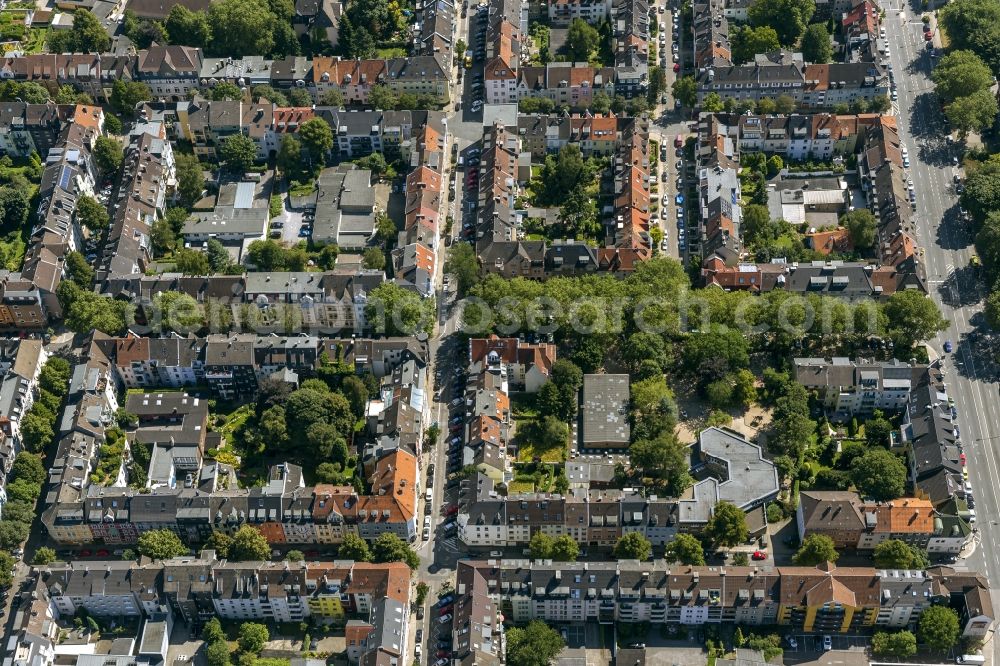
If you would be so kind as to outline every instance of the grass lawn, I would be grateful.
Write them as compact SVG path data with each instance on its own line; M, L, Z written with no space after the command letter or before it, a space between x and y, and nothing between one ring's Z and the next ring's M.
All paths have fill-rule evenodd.
M388 48L376 48L376 57L381 58L392 58L405 57L409 54L406 49L397 47L392 47Z
M537 445L535 434L539 425L539 414L535 404L535 394L519 393L512 395L512 411L515 423L515 429L514 444L518 447L517 462L532 462L537 456L542 462L553 463L560 463L565 461L567 452L567 446L543 448Z
M315 180L311 178L309 180L304 182L300 181L294 181L289 189L289 195L298 197L310 195L315 189Z
M510 494L527 493L534 492L535 488L533 482L511 481L508 485L508 493Z

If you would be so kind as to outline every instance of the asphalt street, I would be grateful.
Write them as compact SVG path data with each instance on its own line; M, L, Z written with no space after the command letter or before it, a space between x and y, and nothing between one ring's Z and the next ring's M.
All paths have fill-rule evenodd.
M982 303L983 289L970 262L974 253L973 238L960 218L958 200L953 181L957 168L952 163L961 156L961 145L948 142L948 130L933 90L930 74L934 61L925 45L919 16L908 9L901 13L898 4L889 4L886 21L890 45L890 59L898 85L898 117L901 138L911 157L909 175L914 183L917 198L916 235L924 254L930 296L939 304L949 327L928 344L945 358L947 390L954 399L959 413L958 424L976 500L977 523L981 545L965 562L957 564L984 573L990 580L994 604L1000 603L1000 550L989 545L1000 542L1000 499L996 492L996 482L1000 475L1000 403L991 353L983 347L987 338L976 330L983 327ZM945 340L954 341L953 354L943 353Z

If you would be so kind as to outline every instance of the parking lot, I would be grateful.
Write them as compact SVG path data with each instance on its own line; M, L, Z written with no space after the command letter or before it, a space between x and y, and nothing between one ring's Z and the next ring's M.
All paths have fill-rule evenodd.
M788 636L796 642L795 648L791 645L787 636L782 646L786 652L794 652L809 653L824 652L823 645L823 634L791 634ZM832 633L826 635L830 636L833 650L867 649L870 642L870 636L860 635L844 635Z

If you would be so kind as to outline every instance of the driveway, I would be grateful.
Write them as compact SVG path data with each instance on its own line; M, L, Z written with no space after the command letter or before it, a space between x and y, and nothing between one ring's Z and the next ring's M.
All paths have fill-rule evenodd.
M272 220L272 224L276 221L280 221L283 225L282 229L281 240L286 243L293 246L303 239L298 235L302 225L304 210L295 210L291 208L290 198L283 193L282 195L283 205L283 210L280 216Z

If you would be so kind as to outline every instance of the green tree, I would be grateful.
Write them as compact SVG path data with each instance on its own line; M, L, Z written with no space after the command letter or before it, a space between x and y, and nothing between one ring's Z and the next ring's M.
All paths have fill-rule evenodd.
M512 627L507 632L507 644L506 663L510 666L548 666L565 647L565 643L558 631L543 622L535 620L528 623L525 628Z
M103 53L109 51L111 47L111 40L104 27L93 13L86 9L81 9L74 10L73 17L73 25L71 29L73 52L82 53Z
M182 205L189 208L200 199L205 188L205 181L203 169L195 156L183 153L178 153L175 158L175 164L177 179L177 195ZM175 229L175 233L181 230Z
M207 243L206 250L207 259L212 272L215 273L227 273L233 262L229 253L221 242L215 238L210 238Z
M652 554L652 544L639 532L628 532L619 538L613 550L613 556L618 560L635 560L644 561L649 559Z
M37 549L32 559L32 565L37 566L45 566L57 560L55 551L51 548L42 546Z
M704 96L701 107L704 112L717 113L724 110L724 104L719 94L713 91Z
M207 255L197 250L182 248L175 253L174 258L176 270L186 275L196 275L200 276L209 275L211 271Z
M55 435L52 421L35 412L29 411L22 420L20 427L22 441L29 451L36 452L40 452L46 449L52 442Z
M854 246L860 249L867 249L874 246L877 234L877 222L873 214L865 207L848 212L840 217L839 223L847 229L850 238Z
M571 22L566 34L566 40L564 48L567 55L575 62L588 62L593 52L597 50L600 44L600 35L595 28L582 19L576 17Z
M63 309L67 327L76 332L91 332L94 328L110 335L117 335L123 333L130 322L134 321L134 306L128 302L105 297L91 291L84 291L72 281L63 281L57 289L57 296Z
M878 544L874 549L873 556L875 566L881 569L925 569L929 563L925 553L899 539L889 539Z
M214 529L212 533L206 541L204 548L210 550L214 550L219 558L228 558L230 548L232 544L233 538L226 533ZM206 641L211 641L206 636Z
M10 477L13 480L23 480L29 483L40 485L44 483L47 478L47 472L38 455L25 451L21 451L16 456L11 468Z
M932 78L936 86L936 91L945 103L950 103L961 97L965 97L989 88L993 85L993 73L985 62L976 53L966 50L956 50L948 53L941 58L933 69Z
M329 124L321 118L313 118L300 125L298 135L303 147L307 150L312 159L321 166L325 163L326 157L333 146L333 135Z
M775 99L775 112L786 115L793 113L796 108L795 100L790 95L782 94Z
M172 7L165 21L164 26L168 34L170 43L175 44L203 48L207 47L212 38L211 29L206 12L192 11L179 4Z
M921 643L936 651L944 652L952 648L958 641L960 632L958 616L954 610L946 606L936 605L925 609L921 614L918 626L918 635Z
M96 139L92 154L95 162L103 175L110 175L116 173L120 167L124 159L122 146L119 142L109 137L101 136Z
M249 136L238 133L229 136L222 141L220 155L224 163L234 172L245 173L257 158L257 145Z
M369 92L368 99L369 105L378 110L391 110L395 109L398 103L398 98L395 92L394 92L384 84L379 83L373 86Z
M269 640L269 633L266 625L252 622L245 622L240 625L238 632L238 640L240 649L246 653L255 654L259 654L265 645Z
M399 286L393 282L385 282L372 290L369 295L369 299L365 309L366 320L378 334L393 336L409 336L421 331L429 332L433 329L435 314L433 299L423 299L416 293Z
M740 26L733 29L730 41L733 64L744 64L753 60L756 54L763 54L778 50L781 46L776 30L768 24L756 27L748 26Z
M150 324L158 326L161 331L171 331L183 334L197 332L204 324L203 313L194 298L182 292L176 291L165 291L157 294L153 300L153 307L150 318Z
M865 423L865 439L867 444L871 447L888 447L889 441L892 430L892 424L878 411L873 417Z
M780 44L787 47L795 44L803 34L815 11L815 2L811 0L755 0L748 9L748 18L753 26L770 26L776 31Z
M538 432L539 445L544 449L557 449L565 447L569 436L569 429L566 423L555 416L550 415L544 417Z
M537 531L530 540L529 545L530 555L532 559L551 559L553 550L553 538L543 532Z
M906 466L896 455L884 449L874 449L866 452L851 463L851 476L854 484L862 495L878 501L888 501L902 496L905 491L907 475Z
M990 67L994 74L1000 74L1000 5L990 0L958 0L943 7L938 14L939 22L947 33L952 49L970 51L979 55Z
M672 431L663 433L653 439L636 441L631 446L629 451L632 464L642 469L644 475L664 480L668 494L678 496L691 485L693 480L688 471L690 467L690 453Z
M553 539L551 551L551 556L554 561L561 562L575 562L579 556L580 550L578 543L573 538L568 535L562 535Z
M137 105L142 102L152 100L152 94L148 86L140 82L127 82L120 79L114 81L110 98L110 102L113 108L123 115L131 117L135 115Z
M904 349L910 348L917 342L929 339L938 332L946 329L947 325L936 304L928 297L918 290L902 290L895 293L889 298L884 307L884 313L886 317L889 331L896 345Z
M405 562L413 572L419 567L419 557L408 543L392 533L383 533L372 542L372 550L373 560L378 563L399 562Z
M806 28L801 40L801 50L805 61L814 64L825 64L830 62L833 52L831 37L825 23L813 23Z
M343 94L339 88L329 88L320 95L318 102L320 106L329 106L339 108L344 106L344 98Z
M385 255L382 249L378 247L371 247L366 248L362 256L362 264L365 268L375 270L384 270L386 265L386 260Z
M304 555L301 550L293 549L287 552L285 556L285 560L289 562L302 562L304 559Z
M345 560L350 560L358 562L368 562L372 561L372 554L365 540L353 533L346 533L338 549L337 555L338 559Z
M991 275L996 276L1000 271L1000 212L989 214L978 233L975 240L976 249L984 267ZM970 186L975 177L974 173L968 179ZM1000 188L1000 179L995 185ZM988 205L990 201L986 200L982 202ZM1000 197L1000 190L996 193Z
M93 269L87 261L85 257L80 252L72 251L66 256L66 266L68 277L82 289L90 289L94 279L95 274Z
M251 525L243 525L232 535L232 541L229 547L228 557L229 561L264 561L268 559L270 551L267 541L261 532Z
M611 101L610 97L604 91L600 90L593 94L590 109L590 111L595 114L606 114L610 111Z
M720 501L716 505L705 529L705 535L717 546L731 547L746 542L749 536L749 532L746 523L746 517L743 511L731 503L724 501Z
M705 561L704 550L700 541L692 535L684 533L678 533L671 542L667 544L665 554L668 561L679 562L686 565L699 566L705 566Z
M827 562L834 562L838 559L839 555L835 549L833 540L825 534L808 534L793 558L794 563L801 566L813 566Z
M78 223L85 227L94 231L101 231L108 226L110 219L107 209L95 199L87 195L83 195L77 199L75 211L75 216Z
M992 126L998 113L998 104L995 96L990 89L984 89L967 96L957 98L947 106L945 113L949 123L964 135L970 132L980 132Z
M275 43L276 18L264 0L223 0L210 4L207 15L213 38L209 44L213 53L234 57L249 55L266 55L271 53Z
M0 187L0 219L7 228L14 229L22 227L27 221L30 203L27 190L10 185Z
M445 266L445 272L452 274L456 277L458 292L460 296L465 296L473 286L479 283L479 268L476 254L472 246L467 243L455 243L448 249L448 256Z
M206 659L208 666L231 666L230 653L229 645L223 640L219 640L208 643L206 650Z
M137 544L138 552L142 555L156 560L173 558L187 553L188 549L174 532L165 529L147 531L140 535Z
M739 369L734 376L733 400L744 409L749 409L758 399L755 376L749 369Z
M984 312L988 325L995 331L1000 331L1000 290L995 290L990 293L985 302Z
M217 84L208 91L208 97L214 101L225 101L223 100L239 101L243 100L244 96L242 91L239 87L232 83L227 81L222 81Z
M872 638L871 646L873 654L884 657L892 657L898 659L906 659L915 655L917 651L917 643L916 638L912 632L905 630L896 632L876 632Z
M9 550L20 547L28 538L30 526L24 523L7 520L0 520L0 548ZM8 553L0 553L0 570L9 573L14 564L12 559Z
M220 621L217 617L213 617L205 623L202 628L202 637L205 642L210 644L219 641L225 641L227 638Z
M0 552L0 589L7 590L13 583L13 576L11 573L15 566L15 561L9 553L5 552ZM1 526L8 521L0 522Z

